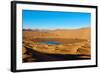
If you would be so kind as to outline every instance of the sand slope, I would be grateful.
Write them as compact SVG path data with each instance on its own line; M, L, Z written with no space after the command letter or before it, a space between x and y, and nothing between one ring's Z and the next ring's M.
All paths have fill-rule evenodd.
M45 58L47 62L47 59L48 61L52 59L55 60L55 59L60 60L64 60L61 58L62 57L64 57L65 60L66 57L66 60L69 60L69 57L75 57L70 59L77 59L77 55L80 55L78 57L80 58L78 59L83 59L87 58L87 59L91 57L90 50L91 50L90 43L90 34L91 36L90 32L91 34L90 28L81 28L79 29L64 29L48 30L23 30L23 50L22 48L23 52L22 50L23 54L22 52L23 60L23 62L33 62L39 60L37 61L43 60L41 61L45 61ZM62 44L57 45L41 44L38 42L44 42L47 41L61 42ZM58 53L61 57L59 59L59 57L52 58L54 57L51 57L55 55L58 56L58 55ZM29 48L31 50L31 54L29 50ZM48 56L47 55L47 54L51 54ZM33 59L34 54L35 56ZM41 58L42 56L44 58ZM48 59L47 58L45 57L48 57ZM41 57L39 57L40 55ZM72 56L69 56L70 55Z
M30 31L25 30L27 31L24 30L23 33L24 36L22 37L27 39L38 38L65 38L70 39L68 38L73 39L85 39L89 40L90 38L90 28L83 28L79 29L60 29L45 31L42 30L38 31L34 30Z

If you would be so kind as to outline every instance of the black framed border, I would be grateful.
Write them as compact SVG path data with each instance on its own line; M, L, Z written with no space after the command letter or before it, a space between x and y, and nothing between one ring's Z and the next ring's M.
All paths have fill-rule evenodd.
M36 71L47 70L62 69L67 69L80 68L93 67L97 67L98 65L98 61L97 57L98 59L97 54L98 50L97 49L98 44L97 41L98 40L97 36L97 32L98 28L97 30L98 25L97 27L98 22L97 24L98 20L97 18L99 17L97 17L98 15L97 16L98 12L97 14L98 10L97 6L82 5L67 4L63 4L51 3L35 2L31 2L19 1L12 1L11 4L11 71L14 72L30 71ZM77 66L63 67L59 67L45 68L39 68L33 69L35 68L31 69L33 68L29 69L17 69L17 59L16 61L17 55L16 56L17 52L16 49L17 51L17 42L16 44L17 39L16 41L17 35L17 31L15 30L19 27L16 27L17 23L17 4L23 4L34 5L38 5L51 6L66 7L75 7L86 8L90 8L95 9L95 15L96 13L95 17L96 21L95 22L95 30L96 28L95 33L95 47L96 45L95 52L95 57L96 55L95 60L95 64L93 65L89 65Z

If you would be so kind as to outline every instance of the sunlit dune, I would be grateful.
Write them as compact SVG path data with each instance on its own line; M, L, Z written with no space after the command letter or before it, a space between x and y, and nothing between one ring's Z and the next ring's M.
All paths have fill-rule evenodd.
M36 61L40 59L42 60L42 59L38 57L39 58L35 58L37 55L34 57L33 56L35 53L31 53L36 51L36 54L38 53L42 55L44 56L42 57L47 57L45 56L49 55L48 59L48 61L50 57L51 58L50 54L51 55L62 55L60 56L64 55L65 58L65 55L75 55L76 58L76 55L83 55L78 59L90 58L91 56L91 51L90 53L91 48L90 45L91 47L90 42L91 42L90 39L91 39L90 36L91 35L90 32L90 28L81 28L79 29L64 29L48 30L49 31L41 30L42 31L38 30L23 30L23 46L22 50L23 62L32 62ZM49 41L56 42L60 42L60 44L52 44L40 43L43 42L47 42ZM30 52L29 53L29 48L32 51ZM58 56L57 59L58 60L59 60ZM55 60L54 57L53 60ZM88 55L90 56L87 56Z

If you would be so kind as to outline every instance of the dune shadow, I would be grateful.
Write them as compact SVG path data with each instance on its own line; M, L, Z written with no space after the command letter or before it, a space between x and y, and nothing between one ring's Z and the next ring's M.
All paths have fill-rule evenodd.
M70 60L82 60L91 59L89 58L83 58L80 56L89 56L91 55L87 55L81 54L82 55L74 54L75 55L71 54L73 55L67 54L62 55L64 54L47 54L36 51L30 48L27 48L27 52L31 53L33 59L34 57L36 59L35 62L41 62L54 61L63 61L67 60L65 61Z

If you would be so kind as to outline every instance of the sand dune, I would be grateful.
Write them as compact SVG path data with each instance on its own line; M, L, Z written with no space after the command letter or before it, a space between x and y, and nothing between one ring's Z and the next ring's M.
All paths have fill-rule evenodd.
M29 31L25 31L24 29L23 34L24 35L23 38L25 38L29 39L36 38L63 38L70 39L68 38L73 39L85 39L89 40L90 38L90 28L83 28L79 29L68 29L70 30L66 29L60 29L56 30L58 29L54 30L50 30L46 32L47 31L35 31L37 30L33 31L35 30ZM27 37L28 37L29 38L27 38Z
M68 38L81 39L90 39L90 28L82 28L80 29L73 29L69 30L71 29L67 30L56 30L51 33L58 35L57 36L57 37L62 38Z
M63 55L68 55L68 57L66 59L67 60L69 59L69 54L70 56L71 54L70 58L72 55L76 57L73 59L77 59L76 56L77 55L82 55L84 56L79 56L78 59L83 59L90 58L91 54L90 49L91 51L90 42L90 37L91 33L90 35L91 32L89 26L88 28L72 29L63 29L47 30L25 30L24 28L23 33L23 49L22 47L23 52L22 54L23 58L23 62L32 62L36 61L36 58L32 56L35 54L37 57L38 53L39 55L43 55L43 57L47 57L45 56L47 56L49 60L48 61L52 58L51 56L51 54L53 54L52 56L57 55L58 57L58 53L60 55L62 55L61 57L63 57ZM59 42L63 44L54 45L56 44L53 45L45 44L38 43L41 42L46 42L48 41ZM30 50L26 48L31 48L30 49L34 51L32 52L36 52L36 54L31 52L31 53L28 51L26 50ZM58 60L62 58L58 58L59 57L55 58ZM49 56L46 55L49 54ZM64 56L64 60L65 58L65 56ZM40 59L39 56L38 59ZM47 62L47 59L45 58L46 60ZM53 59L55 60L54 57ZM88 55L90 56L87 56Z

